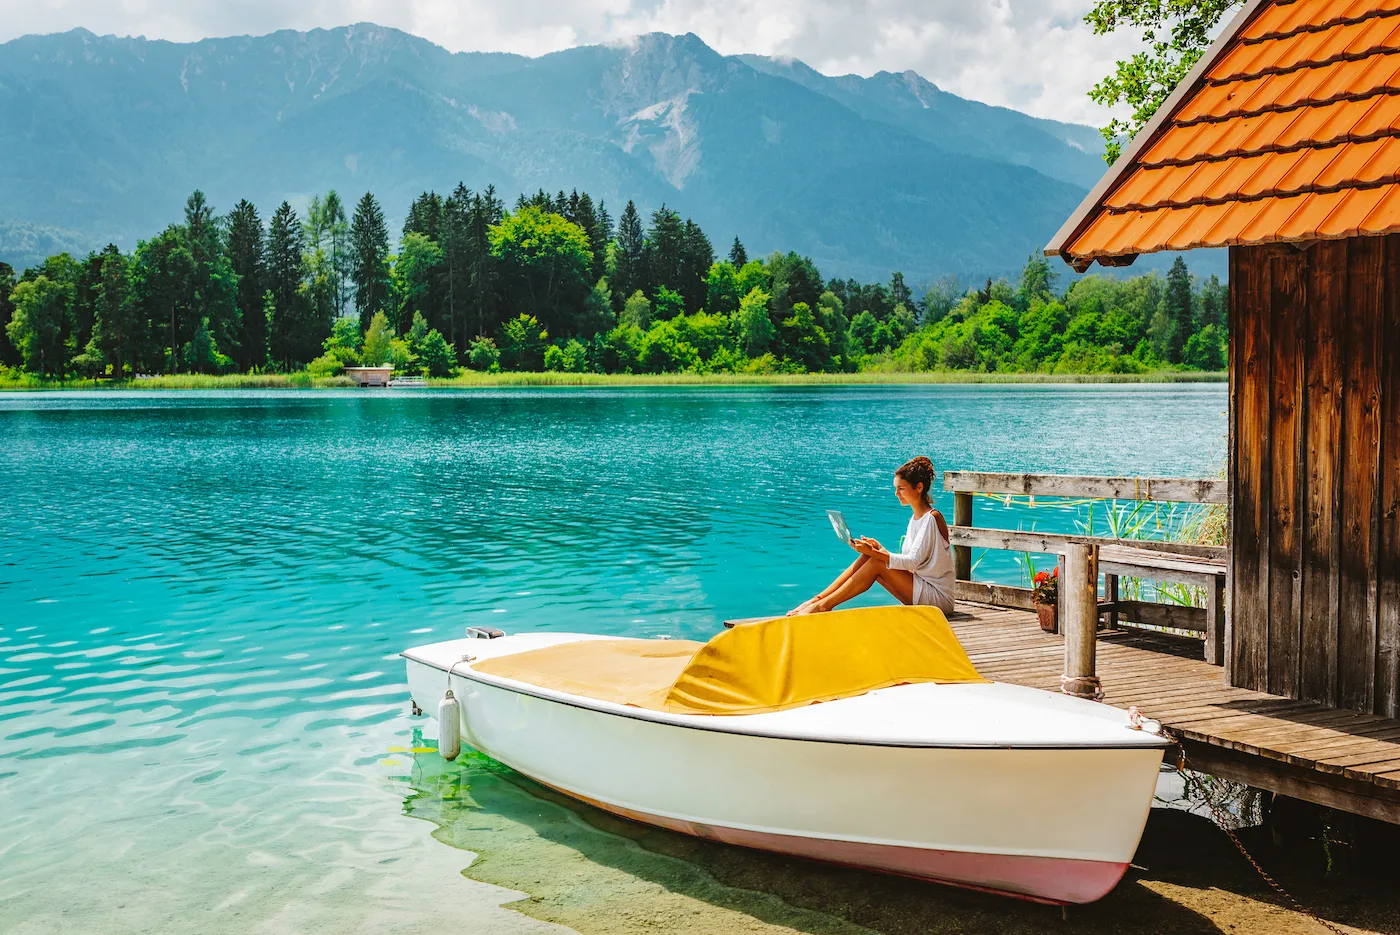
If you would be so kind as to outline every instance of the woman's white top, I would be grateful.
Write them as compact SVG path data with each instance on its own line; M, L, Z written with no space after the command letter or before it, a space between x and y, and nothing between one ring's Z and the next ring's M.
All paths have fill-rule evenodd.
M914 580L913 604L935 606L949 614L954 610L954 592L955 572L951 547L938 530L934 510L930 510L921 517L910 520L900 553L890 553L888 567L911 572Z

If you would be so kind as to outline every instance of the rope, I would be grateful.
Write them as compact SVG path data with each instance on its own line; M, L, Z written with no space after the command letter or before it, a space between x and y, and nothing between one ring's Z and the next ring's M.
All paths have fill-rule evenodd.
M1213 821L1224 833L1239 852L1249 863L1269 887L1277 893L1298 913L1312 920L1322 927L1335 935L1348 935L1345 931L1335 924L1313 913L1271 876L1248 851L1230 826L1229 819L1216 802L1205 796L1204 801L1212 814ZM1161 734L1177 745L1178 753L1177 771L1184 772L1188 767L1182 738L1163 728Z
M1096 676L1086 676L1074 677L1061 675L1061 689L1062 693L1075 697L1096 701L1101 701L1104 695L1101 680Z

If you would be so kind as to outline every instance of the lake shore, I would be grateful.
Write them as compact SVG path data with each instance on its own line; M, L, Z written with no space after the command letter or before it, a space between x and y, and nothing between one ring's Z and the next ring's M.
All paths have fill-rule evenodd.
M549 372L487 372L467 371L453 378L426 378L424 386L438 388L694 386L795 386L971 384L1059 384L1222 383L1229 379L1225 372L1177 371L1164 370L1142 374L1095 373L1091 374L1060 374L962 371L775 374L697 374L693 373L617 374ZM0 378L0 391L53 390L219 390L242 389L352 389L356 385L346 377L313 377L304 372L288 374L167 375L117 382L106 380L48 380L28 376L18 379Z

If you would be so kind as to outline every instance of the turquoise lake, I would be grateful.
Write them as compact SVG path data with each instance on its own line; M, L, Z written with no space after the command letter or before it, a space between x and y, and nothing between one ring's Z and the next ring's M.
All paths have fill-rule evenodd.
M468 855L439 841L417 810L441 788L442 762L420 752L433 723L409 717L400 649L460 635L469 624L705 639L726 619L784 611L825 584L852 556L832 535L824 510L842 509L854 531L896 545L908 516L891 495L891 470L917 453L944 469L1102 474L1216 475L1225 463L1226 387L1210 385L820 387L0 394L0 797L0 929L7 932L244 931L544 931L533 919L497 906L511 894L461 877ZM1083 509L978 503L978 524L1071 531ZM982 557L975 576L1018 584L1024 572L1013 555ZM479 800L481 822L497 821Z

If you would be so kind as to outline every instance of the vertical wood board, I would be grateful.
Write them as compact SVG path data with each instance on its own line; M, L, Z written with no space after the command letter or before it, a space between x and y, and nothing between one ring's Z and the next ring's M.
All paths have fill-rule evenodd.
M1378 527L1380 334L1382 297L1382 260L1385 243L1380 237L1358 237L1349 241L1348 294L1344 333L1344 373L1342 433L1342 478L1338 639L1337 706L1365 711L1372 710L1375 681L1376 625L1376 570Z
M1300 677L1298 698L1328 705L1336 704L1336 678L1339 514L1336 507L1340 491L1341 348L1340 333L1346 300L1348 241L1323 241L1313 247L1307 282L1308 325L1304 345L1305 392L1303 421L1305 438L1304 499L1302 510L1302 603L1300 627Z
M1305 333L1307 252L1294 250L1277 252L1270 260L1270 288L1267 297L1269 312L1270 417L1268 435L1270 475L1268 507L1269 577L1267 691L1287 697L1296 697L1298 690L1301 600L1300 523L1300 482L1302 374L1298 351L1300 334Z
M1250 246L1230 248L1230 321L1236 348L1237 409L1234 473L1230 480L1234 507L1231 563L1232 615L1229 680L1232 685L1259 690L1267 689L1267 666L1269 591L1268 555L1269 451L1267 442L1270 404L1269 396L1268 307L1271 247Z
M1382 347L1381 388L1381 425L1382 455L1379 473L1380 483L1379 519L1380 523L1377 599L1378 604L1375 712L1388 717L1400 717L1400 234L1384 237L1382 327L1380 337Z

